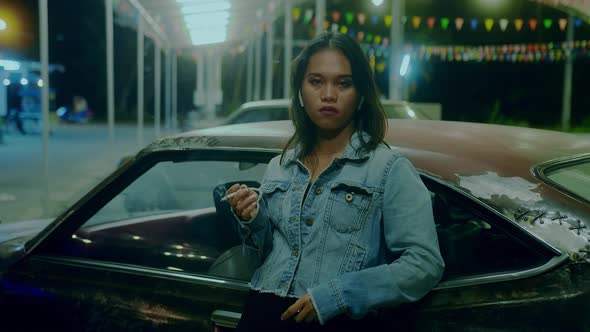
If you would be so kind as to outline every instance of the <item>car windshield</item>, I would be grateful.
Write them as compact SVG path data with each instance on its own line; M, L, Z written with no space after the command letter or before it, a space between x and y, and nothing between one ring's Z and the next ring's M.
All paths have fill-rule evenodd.
M564 188L590 202L590 160L585 161L580 163L570 164L550 171L546 176L552 181Z
M235 161L192 160L180 162L165 161L157 163L150 169L139 177L101 209L90 219L86 222L85 227L100 224L173 212L202 209L214 207L213 192L217 186L234 181L255 181L259 182L266 168L266 164Z

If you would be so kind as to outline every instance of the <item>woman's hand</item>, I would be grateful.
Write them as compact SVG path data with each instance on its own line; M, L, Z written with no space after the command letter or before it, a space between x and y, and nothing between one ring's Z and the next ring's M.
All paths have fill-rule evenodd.
M300 298L283 313L280 320L286 320L290 318L295 315L295 321L299 323L300 322L310 322L318 320L317 312L310 297L309 292Z
M231 197L228 201L235 214L243 221L247 221L255 217L258 209L258 195L255 191L250 189L245 185L237 183L228 189L227 195L237 192L235 196Z

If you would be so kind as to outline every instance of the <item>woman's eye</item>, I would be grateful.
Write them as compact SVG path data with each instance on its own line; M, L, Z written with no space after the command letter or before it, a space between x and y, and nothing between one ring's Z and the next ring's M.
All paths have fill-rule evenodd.
M322 82L321 81L317 79L313 79L309 81L311 85L317 86L318 85Z
M339 86L344 87L348 87L352 86L352 82L348 81L341 81L340 83L339 81Z

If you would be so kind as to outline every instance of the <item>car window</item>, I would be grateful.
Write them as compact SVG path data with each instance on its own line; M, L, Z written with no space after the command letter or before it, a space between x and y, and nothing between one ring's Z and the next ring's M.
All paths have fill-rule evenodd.
M568 191L577 195L590 202L590 161L580 163L572 164L568 164L561 167L554 168L545 174L546 177L555 183Z
M63 246L51 249L53 254L120 263L199 274L206 274L238 279L249 280L255 265L239 265L258 256L251 253L255 248L243 246L238 231L238 224L229 210L229 205L219 200L231 183L237 181L253 186L259 186L267 164L247 161L227 161L193 160L180 162L165 161L159 162L139 177L120 193L115 196L80 228Z
M443 281L487 275L520 271L542 265L547 261L546 257L527 247L521 241L495 225L505 222L504 220L494 222L490 219L483 218L469 208L461 194L453 192L431 191L433 205L433 209L440 247L446 265Z
M245 111L240 115L235 118L232 122L232 124L248 123L255 122L270 121L274 120L273 118L274 114L273 114L272 110L264 108L256 108L252 109L249 109Z

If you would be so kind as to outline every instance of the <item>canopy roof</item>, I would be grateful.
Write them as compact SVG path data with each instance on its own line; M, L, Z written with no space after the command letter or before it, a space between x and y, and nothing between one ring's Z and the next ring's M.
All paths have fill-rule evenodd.
M182 49L200 46L198 37L191 38L185 16L190 16L183 7L197 7L209 8L225 3L227 10L227 25L215 26L218 21L210 11L198 19L196 24L201 28L204 24L209 27L204 36L223 34L221 30L226 28L225 42L234 45L243 43L253 39L264 29L263 25L284 14L285 0L113 0L114 8L118 14L117 23L133 27L137 25L138 13L150 27L146 31L146 35L160 40L167 46L178 49ZM590 18L590 0L527 0L544 4L586 19ZM303 3L313 4L316 0L290 0L294 7ZM205 40L201 40L203 46L219 45L219 43L209 43Z

